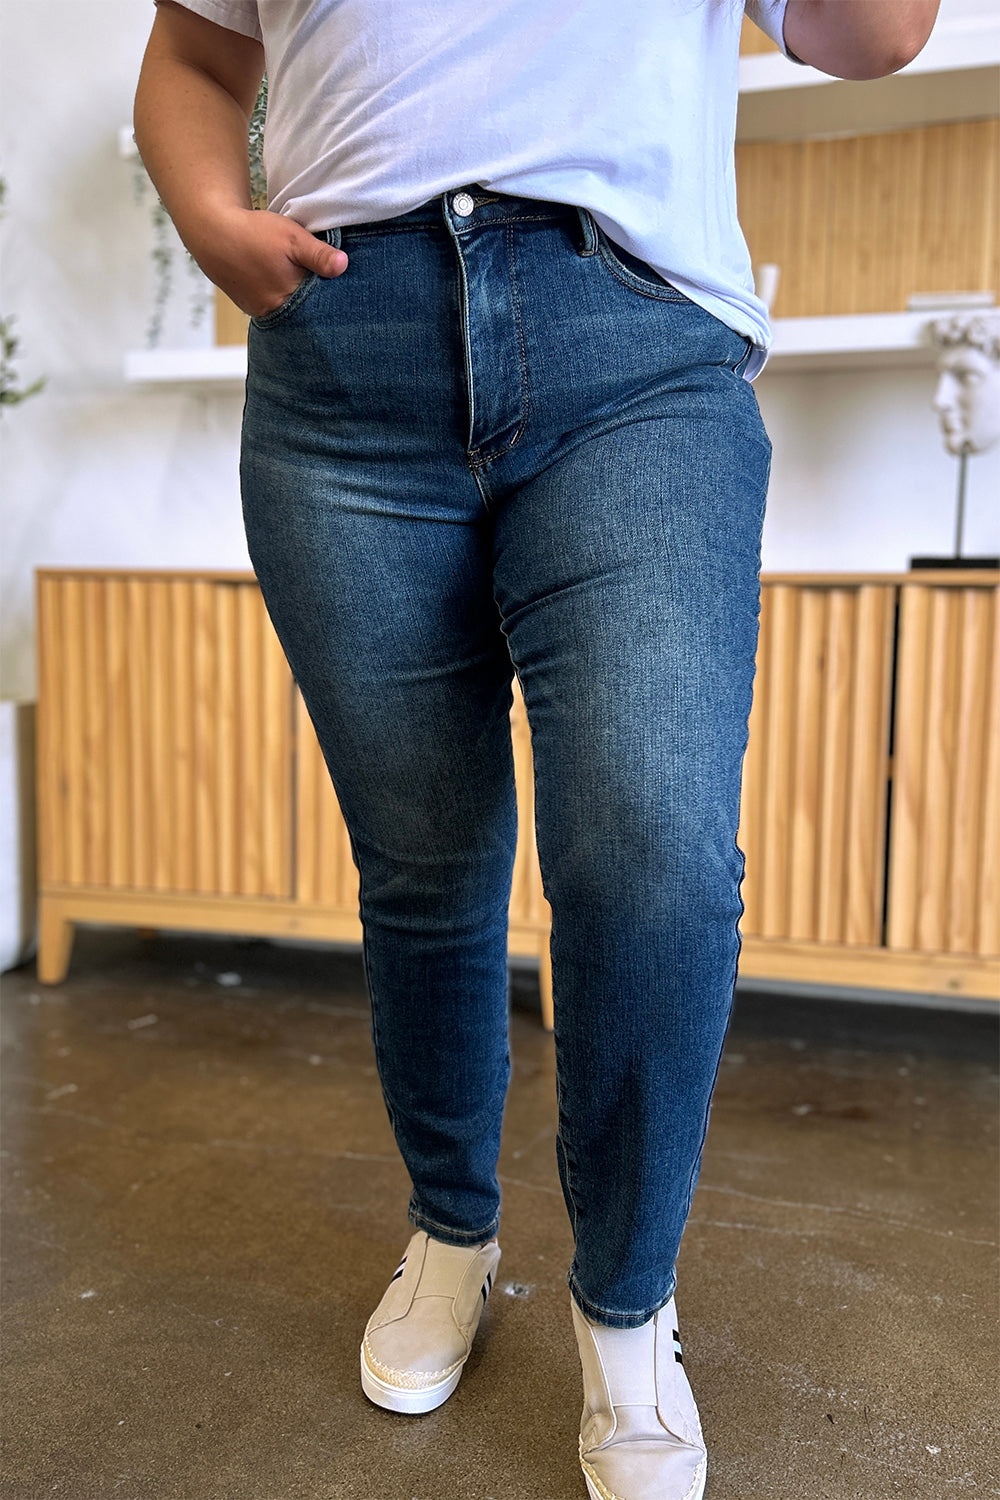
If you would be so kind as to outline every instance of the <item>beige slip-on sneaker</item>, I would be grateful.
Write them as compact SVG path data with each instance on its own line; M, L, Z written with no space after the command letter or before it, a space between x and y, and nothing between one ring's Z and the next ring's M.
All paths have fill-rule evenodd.
M458 1384L494 1280L501 1253L495 1239L482 1247L457 1247L432 1239L421 1229L413 1235L401 1263L367 1325L361 1349L361 1376L364 1393L377 1405L396 1412L416 1414L432 1411L450 1396Z
M584 1380L584 1404L580 1437L580 1461L591 1500L702 1500L707 1470L707 1454L696 1404L683 1365L673 1297L650 1321L636 1329L614 1329L592 1323L570 1297Z

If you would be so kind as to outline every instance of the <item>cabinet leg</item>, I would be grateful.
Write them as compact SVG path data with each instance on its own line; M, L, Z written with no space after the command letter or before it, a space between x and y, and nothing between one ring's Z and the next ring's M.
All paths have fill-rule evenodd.
M551 960L548 935L546 934L540 956L539 982L540 990L542 1020L544 1029L551 1032L554 1026L552 975Z
M37 978L42 984L58 984L67 976L75 931L73 922L63 915L62 905L59 901L41 895L39 899L38 926Z

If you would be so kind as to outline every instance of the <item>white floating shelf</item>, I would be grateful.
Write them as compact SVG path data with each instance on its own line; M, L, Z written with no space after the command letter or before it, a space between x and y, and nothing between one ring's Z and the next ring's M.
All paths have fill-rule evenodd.
M247 351L245 345L227 345L196 348L168 348L128 352L125 357L125 378L128 383L153 384L219 382L244 383L247 370Z
M783 372L856 368L931 366L935 358L934 348L922 341L922 332L929 322L958 309L948 307L923 311L819 317L777 318L772 321L773 343L766 371ZM130 383L148 385L209 383L241 387L247 374L247 353L244 345L189 349L160 349L130 352L125 359L125 378Z
M939 21L923 49L909 64L887 78L910 77L918 74L966 70L1000 65L1000 20L983 14ZM842 80L812 67L792 62L779 51L741 56L739 63L739 89L741 93L802 88L819 85L837 86L848 80ZM885 79L861 80L869 87L883 83Z
M913 128L938 123L994 116L1000 96L1000 20L988 14L939 21L921 53L901 70L874 80L841 80L812 67L795 64L778 52L742 56L739 63L738 141L794 139Z
M956 309L942 308L933 310L819 317L777 318L772 321L773 343L764 376L772 369L777 373L862 368L932 366L935 360L935 349L923 340L923 331L933 319L947 316Z

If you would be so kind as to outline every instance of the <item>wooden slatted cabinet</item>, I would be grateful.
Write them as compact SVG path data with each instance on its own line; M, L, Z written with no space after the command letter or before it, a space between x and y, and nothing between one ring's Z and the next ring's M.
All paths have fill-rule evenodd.
M74 923L98 923L361 941L356 869L346 828L308 714L275 636L253 574L48 568L37 570L37 613L39 676L37 779L39 834L39 980L61 982L68 970ZM534 853L530 740L523 703L516 685L512 721L520 825L510 916L510 952L539 959L547 996L549 914Z
M740 971L743 976L1000 998L1000 870L994 833L1000 823L1000 657L997 573L901 575L766 575L738 840L747 857ZM358 881L343 820L312 727L251 574L44 568L37 575L38 647L39 979L57 984L67 973L74 922L208 930L359 942ZM520 827L510 910L510 952L539 958L545 1019L551 1026L550 921L535 850L530 732L518 690L512 723Z

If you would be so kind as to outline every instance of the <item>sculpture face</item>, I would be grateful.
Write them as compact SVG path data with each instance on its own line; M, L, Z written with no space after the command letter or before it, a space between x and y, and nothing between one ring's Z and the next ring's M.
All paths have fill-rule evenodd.
M961 345L942 354L938 365L940 376L932 406L938 414L947 450L956 455L965 449L972 453L988 450L1000 437L1000 364L972 345Z

